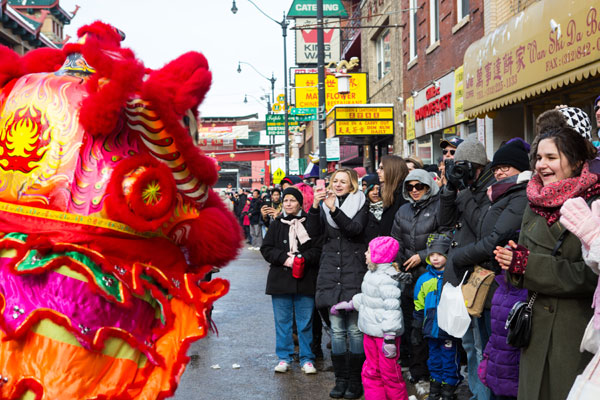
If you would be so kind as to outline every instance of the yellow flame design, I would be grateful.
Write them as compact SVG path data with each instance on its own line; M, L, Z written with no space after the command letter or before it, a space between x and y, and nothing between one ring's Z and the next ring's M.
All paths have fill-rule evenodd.
M38 127L36 123L27 118L18 122L18 123L13 126L7 136L6 148L9 150L8 155L14 157L18 156L23 157L28 157L35 149L35 145L38 139Z

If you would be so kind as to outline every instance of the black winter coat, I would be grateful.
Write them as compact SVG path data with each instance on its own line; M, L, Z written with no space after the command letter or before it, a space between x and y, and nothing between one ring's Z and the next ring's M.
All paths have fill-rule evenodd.
M512 185L504 180L494 185L508 184L506 190L487 207L483 208L476 231L476 237L477 241L458 247L453 251L452 262L458 275L462 276L469 266L480 265L485 268L493 270L497 275L501 272L500 267L492 267L493 252L501 235L513 234L520 229L524 211L528 203L526 192L527 180L516 184L517 176L506 179L515 181Z
M401 206L396 214L391 234L400 244L400 249L396 259L400 265L415 254L419 254L421 261L421 266L425 267L425 261L427 254L426 242L430 233L438 233L440 224L438 215L440 198L438 194L427 199L427 200L415 203L407 203Z
M259 224L261 219L261 215L260 210L262 206L262 201L259 199L252 198L248 212L250 223L251 225L255 225Z
M363 277L367 270L365 256L367 245L365 241L365 230L368 220L368 201L364 205L353 218L349 218L338 207L331 215L340 229L336 229L329 225L321 208L316 209L312 206L309 211L308 224L310 237L315 237L319 234L323 234L323 245L317 282L316 299L317 308L328 308L342 301L350 301L355 294L360 292Z
M384 208L379 226L380 228L380 236L390 236L396 214L400 207L408 201L402 196L402 183L394 193L394 202L391 206Z
M440 210L439 214L441 229L445 231L454 231L452 244L449 250L444 275L444 283L449 282L455 286L459 285L464 275L464 265L457 271L453 264L454 252L459 248L476 241L479 236L480 218L482 214L491 204L486 192L488 187L496 181L490 169L491 162L484 169L478 179L470 188L457 192L450 190L445 186L442 190L440 196ZM473 264L466 267L471 270L473 269ZM459 271L463 271L462 275Z
M311 236L311 240L303 244L299 244L298 250L305 260L305 272L303 278L297 279L292 276L292 269L283 265L288 257L289 247L289 226L281 222L282 217L281 215L272 221L263 242L260 250L265 260L270 263L270 268L267 279L266 290L266 294L271 295L295 294L302 295L314 296L315 292L317 276L321 251L321 240L319 236L315 237ZM300 217L294 216L288 216L284 218L289 219L307 217L307 213L303 212ZM302 224L306 227L307 223L305 220Z

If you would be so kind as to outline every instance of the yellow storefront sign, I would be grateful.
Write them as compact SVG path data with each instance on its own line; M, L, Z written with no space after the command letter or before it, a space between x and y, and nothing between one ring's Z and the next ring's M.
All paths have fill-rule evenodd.
M350 73L350 92L346 94L342 94L338 93L337 84L337 80L334 75L327 75L325 82L326 111L332 109L335 105L342 104L367 104L367 73ZM317 87L318 79L318 74L295 74L296 96L296 102L295 107L299 108L318 107L318 91Z
M600 72L600 8L595 2L576 0L546 0L535 3L499 27L492 33L472 44L467 50L464 57L464 111L467 117L472 117L492 110L569 84Z
M364 119L368 120L375 119L393 119L393 108L389 107L354 107L350 108L337 108L335 114L335 118L339 120L346 119Z
M405 101L406 127L406 140L414 140L416 135L415 132L415 115L414 98L410 97Z
M336 131L336 135L393 135L394 133L393 129L394 127L393 121L385 120L360 120L356 121L335 121Z

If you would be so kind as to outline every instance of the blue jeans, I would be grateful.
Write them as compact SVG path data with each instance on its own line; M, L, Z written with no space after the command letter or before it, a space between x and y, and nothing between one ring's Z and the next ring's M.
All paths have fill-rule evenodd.
M311 350L312 336L312 319L314 304L314 297L301 295L272 295L272 301L275 325L276 337L276 353L280 361L285 361L289 363L293 360L294 348L292 333L293 320L294 314L296 322L299 345L299 350L300 364L302 365L307 362L314 362L315 357Z
M348 339L350 352L354 354L364 354L363 339L363 334L358 327L358 311L341 311L338 315L329 314L332 337L332 354L338 355L346 353L348 351L347 340Z
M470 391L473 395L470 400L489 400L491 397L491 391L480 380L478 376L478 367L482 359L483 351L489 337L485 329L486 324L485 320L486 312L479 318L472 318L470 326L462 339L462 345L467 355L468 382ZM489 311L486 316L489 318Z

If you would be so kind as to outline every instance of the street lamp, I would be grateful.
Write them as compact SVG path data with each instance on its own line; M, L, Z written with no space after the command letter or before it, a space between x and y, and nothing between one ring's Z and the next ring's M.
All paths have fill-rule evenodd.
M242 61L238 61L238 65L237 72L240 73L242 72L241 65L242 64L248 65L249 66L258 74L262 77L267 80L271 83L271 104L275 104L274 89L276 79L274 76L273 71L271 78L269 78L256 69L253 65L247 62Z
M279 22L267 14L251 0L246 0L249 2L261 13L268 18L277 24L282 28L283 46L284 68L284 119L285 141L285 171L286 175L289 174L289 136L288 127L288 106L287 93L288 89L287 76L287 44L286 46L287 29L289 22L287 21L285 12L283 12L283 17L281 22ZM234 15L237 11L235 0L233 1L231 10Z
M262 96L261 95L260 100L254 96L252 95L245 94L244 97L244 101L243 101L246 105L248 102L247 96L248 98L248 96L252 98L257 102L262 105L262 101L266 101L267 112L268 114L271 110L271 106L270 101L268 95Z

